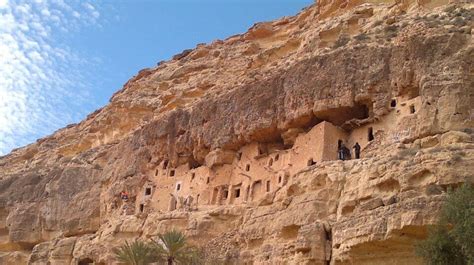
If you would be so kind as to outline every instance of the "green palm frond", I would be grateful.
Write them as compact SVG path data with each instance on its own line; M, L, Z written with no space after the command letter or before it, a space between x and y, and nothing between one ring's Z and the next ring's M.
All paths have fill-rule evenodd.
M156 255L160 257L160 260L166 261L169 264L198 264L197 261L199 258L196 248L195 248L187 244L186 236L181 232L174 230L162 234L158 234L158 239L160 240L154 241Z
M149 264L157 260L156 254L154 252L154 248L150 244L140 241L135 240L134 242L130 243L126 240L125 244L115 249L114 248L114 253L118 261L123 262L129 265L144 265Z

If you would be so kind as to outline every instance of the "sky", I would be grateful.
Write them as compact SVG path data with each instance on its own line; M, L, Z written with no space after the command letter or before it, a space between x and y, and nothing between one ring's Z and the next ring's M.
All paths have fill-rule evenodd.
M82 0L32 0L26 1L0 0L0 155L4 155L14 149L36 141L69 124L80 122L90 113L107 104L113 93L122 88L123 84L142 69L155 66L159 62L170 58L185 49L193 48L200 43L207 43L239 33L243 33L255 23L295 14L315 0L106 0L102 1Z

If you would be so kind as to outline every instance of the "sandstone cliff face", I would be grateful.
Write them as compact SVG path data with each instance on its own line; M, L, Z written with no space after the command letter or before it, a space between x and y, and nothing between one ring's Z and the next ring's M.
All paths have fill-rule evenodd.
M224 258L230 264L412 264L421 262L413 255L413 243L426 235L427 226L433 223L447 187L474 180L474 144L473 140L474 92L472 27L474 14L474 5L439 1L370 3L365 1L322 1L293 17L257 24L246 33L186 51L152 69L142 70L112 97L110 104L88 116L86 120L58 131L52 135L0 158L0 264L115 264L111 249L127 239L148 238L174 227L184 230L191 239ZM364 141L362 158L346 161L325 158L303 166L295 162L285 164L277 171L263 171L247 177L254 181L249 190L255 190L255 183L262 175L276 181L261 194L233 201L232 191L212 188L225 184L243 194L246 181L232 182L244 175L245 169L237 176L241 152L259 144L268 149L247 161L253 168L270 159L276 163L276 154L289 159L299 153L298 142L324 121L333 124L348 143ZM180 183L200 191L204 199L183 210L179 201L163 201ZM204 184L189 184L180 170L187 166L186 174L197 174ZM125 203L120 201L117 194L126 189L133 198ZM153 199L142 198L143 188L153 189ZM364 139L367 128L373 133L373 140ZM176 178L159 178L164 173Z

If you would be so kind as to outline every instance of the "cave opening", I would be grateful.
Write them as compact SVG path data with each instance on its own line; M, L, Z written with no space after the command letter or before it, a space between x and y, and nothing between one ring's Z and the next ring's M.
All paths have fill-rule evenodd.
M78 263L78 265L86 265L93 264L94 262L92 259L88 258L83 258L85 259L81 259Z
M314 112L317 119L328 121L337 126L340 126L352 120L363 120L369 118L372 110L371 104L358 103L353 106L347 107L348 106L342 107L332 108Z

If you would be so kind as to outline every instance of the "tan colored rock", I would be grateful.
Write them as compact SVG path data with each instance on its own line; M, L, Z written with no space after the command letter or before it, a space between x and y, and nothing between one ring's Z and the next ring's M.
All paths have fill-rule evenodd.
M207 167L212 168L216 166L218 166L226 164L231 164L233 161L235 157L235 152L229 151L228 150L216 149L207 154L206 158L205 159L205 163Z
M117 264L112 249L127 240L148 239L171 229L184 230L191 242L204 247L230 264L421 264L413 252L414 243L426 236L426 228L434 223L448 187L474 181L471 171L474 166L472 68L472 22L469 18L474 9L472 4L449 4L445 1L389 1L377 3L348 0L325 0L307 8L295 16L255 25L246 33L184 51L171 60L141 71L111 98L110 104L91 114L83 121L0 158L0 264L76 264L80 263ZM361 147L360 159L338 160L338 145L344 145L355 155L353 147L357 141ZM119 197L122 190L129 194L127 201ZM434 23L434 17L444 18L442 23Z

